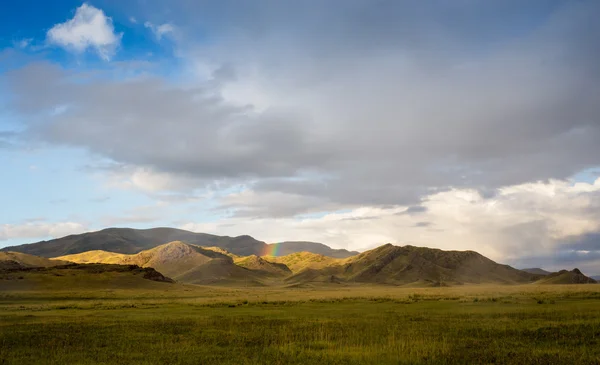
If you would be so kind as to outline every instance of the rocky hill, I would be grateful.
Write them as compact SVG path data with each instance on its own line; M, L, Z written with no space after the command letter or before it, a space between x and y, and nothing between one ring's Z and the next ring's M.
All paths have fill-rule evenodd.
M152 268L164 275L182 283L209 285L255 286L273 285L280 286L296 286L322 284L360 285L447 286L470 284L522 284L526 283L559 284L592 283L596 281L576 270L545 274L537 270L532 273L497 263L473 251L447 251L422 247L385 245L347 258L336 258L308 252L300 252L282 256L239 255L217 246L205 247L180 241L173 241L133 254L95 250L48 259L20 253L0 253L0 263L4 262L5 269L59 265L69 262L81 264L108 264Z
M180 282L195 284L232 284L237 283L247 285L264 285L263 281L269 276L285 276L290 272L285 265L278 265L267 262L255 256L251 256L238 259L239 264L234 263L234 258L221 250L209 249L179 241L173 241L154 248L130 255L106 252L100 253L96 251L58 257L56 259L78 263L95 261L101 263L114 263L124 265L137 265L141 267L151 267L168 276Z
M576 268L571 271L563 270L545 276L536 283L541 284L590 284L597 283L597 281L591 278L584 275L579 269Z
M445 251L421 247L407 246L400 247L388 244L355 256L318 269L309 268L301 271L286 279L289 283L318 282L346 282L403 285L418 282L431 286L493 283L500 284L513 284L533 282L541 277L508 266L499 264L473 251Z

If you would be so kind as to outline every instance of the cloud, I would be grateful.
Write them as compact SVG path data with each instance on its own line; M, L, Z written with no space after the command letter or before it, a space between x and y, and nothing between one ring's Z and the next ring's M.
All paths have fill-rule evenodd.
M23 238L27 239L32 238L44 238L48 237L57 238L72 234L82 233L88 230L88 228L85 224L74 222L68 222L46 223L37 221L20 224L6 224L0 225L0 241Z
M140 206L126 211L121 215L108 215L104 216L99 219L100 224L104 227L123 226L134 223L150 223L155 222L160 219L161 214L160 213L165 210L165 207L161 206L161 203L156 205Z
M511 264L533 257L559 258L570 252L596 251L584 248L583 239L598 232L598 184L574 184L569 178L580 171L600 165L600 103L600 77L597 12L600 5L594 1L562 2L437 2L364 1L290 2L256 1L240 5L238 1L222 0L222 6L199 6L194 2L173 2L169 21L177 25L177 66L170 76L161 68L114 65L91 71L68 69L49 63L33 63L5 75L12 98L7 106L27 124L26 137L53 144L79 147L115 163L112 169L100 171L113 187L139 190L163 200L189 200L211 189L220 198L217 209L232 216L214 223L185 223L185 227L221 234L249 234L272 241L301 238L359 250L387 242L453 249L472 249ZM158 40L172 29L147 23Z
M13 131L0 131L0 148L7 149L15 147L15 145L14 140L18 133Z
M510 186L499 190L495 196L487 197L472 189L455 189L430 195L424 198L422 206L426 208L417 215L397 214L408 209L404 206L382 208L376 207L364 207L344 210L338 212L300 218L261 218L249 219L235 216L214 222L197 224L193 223L182 224L182 229L231 235L248 234L270 242L275 242L293 239L321 242L337 247L356 249L372 248L388 242L403 245L407 244L453 250L474 250L501 262L520 266L545 265L549 269L560 269L587 255L583 251L600 252L600 178L593 183L574 183L556 180ZM260 202L261 194L254 193L251 200ZM238 206L245 210L247 200ZM279 196L279 200L287 200L286 196ZM267 198L265 205L274 203Z
M169 34L171 34L175 32L175 28L172 24L168 23L165 23L157 26L152 23L148 21L144 22L144 26L152 31L155 36L159 41L165 36Z
M14 45L19 48L24 49L25 49L30 46L33 40L33 38L25 38L14 42Z
M123 189L133 189L149 193L170 192L191 192L198 188L204 187L205 182L192 177L188 177L173 175L168 173L158 172L150 168L144 167L121 165L110 165L99 169L95 167L92 171L100 174L103 179L105 179L108 186Z
M47 33L47 43L56 45L74 53L82 53L91 48L96 54L107 62L113 56L120 43L122 37L122 33L116 33L111 18L106 16L102 10L85 3L76 9L74 17L66 22L54 25Z
M418 222L414 224L414 227L428 227L432 226L432 223L430 222Z
M223 34L218 43L181 44L184 65L215 64L205 76L179 85L159 75L125 79L93 77L45 64L30 65L10 75L17 110L32 120L44 110L67 104L73 107L30 126L29 134L53 143L78 146L126 165L138 166L185 179L191 175L200 180L224 180L245 185L256 192L300 196L314 204L311 211L326 203L357 206L416 205L423 196L455 188L493 192L500 187L553 178L564 179L583 169L600 165L600 107L594 98L600 91L595 38L600 29L592 14L598 3L581 2L554 9L514 35L510 34L492 44L490 40L503 35L502 24L492 20L495 8L479 5L470 13L462 14L458 4L445 9L465 22L444 23L447 15L438 8L413 8L401 2L385 2L379 9L358 1L337 7L319 4L319 11L292 4L294 18L277 6L272 11L287 18L283 22L261 7L248 10L266 15L261 27L245 18L239 19L240 35L229 17L218 28ZM312 23L321 36L310 37L295 26ZM234 78L219 79L217 70L225 64ZM520 5L514 4L498 10L507 17ZM250 95L261 95L262 105L256 108ZM488 17L494 26L482 23L479 12ZM241 12L227 15L235 18L245 16Z

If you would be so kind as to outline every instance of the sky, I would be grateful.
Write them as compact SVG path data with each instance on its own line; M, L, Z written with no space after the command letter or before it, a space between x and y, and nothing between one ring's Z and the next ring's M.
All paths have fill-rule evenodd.
M551 270L577 267L590 274L600 274L600 25L597 19L600 3L594 0L460 1L344 0L215 0L57 1L24 0L4 2L0 22L0 248L109 227L145 228L166 226L227 236L247 234L267 242L302 240L321 242L335 248L365 250L387 243L479 252L497 261L520 267L541 267Z

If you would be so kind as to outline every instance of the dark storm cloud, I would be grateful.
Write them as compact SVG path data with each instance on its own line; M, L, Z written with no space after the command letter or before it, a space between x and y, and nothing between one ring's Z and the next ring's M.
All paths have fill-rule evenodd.
M311 167L313 163L327 159L323 150L311 149L309 131L301 128L307 121L298 121L287 115L270 112L259 114L245 107L234 106L223 101L213 90L204 88L190 89L171 88L160 79L142 78L126 82L106 80L101 81L69 73L49 64L44 63L30 65L10 75L16 93L22 96L15 104L20 112L32 115L30 135L57 143L83 146L115 160L133 164L154 166L163 171L193 174L208 178L260 176L289 176L298 169ZM56 107L65 109L56 113ZM69 82L76 77L78 82Z
M566 269L570 270L576 267L581 268L587 275L595 275L600 273L600 232L593 232L580 235L567 237L557 240L553 250L540 250L541 253L537 255L526 255L512 260L511 264L520 268L533 267L542 267L554 270ZM515 240L519 242L519 237L515 235Z
M15 98L13 108L28 119L30 136L54 143L79 146L123 164L148 166L155 170L212 180L221 179L242 181L257 192L274 196L276 204L265 205L239 214L296 214L335 204L368 205L418 204L423 196L456 186L491 191L502 186L552 178L565 178L585 168L600 165L600 86L598 2L534 1L530 2L444 1L316 1L190 2L169 3L184 33L203 26L213 42L196 44L189 35L182 44L187 57L211 58L219 65L211 79L192 88L175 86L160 77L142 77L126 80L71 72L49 64L32 64L8 75ZM247 82L273 98L267 110L229 101L222 95L228 85ZM279 193L301 197L288 201Z
M568 238L563 240L563 245L577 251L595 251L600 252L600 232L595 232L587 234Z

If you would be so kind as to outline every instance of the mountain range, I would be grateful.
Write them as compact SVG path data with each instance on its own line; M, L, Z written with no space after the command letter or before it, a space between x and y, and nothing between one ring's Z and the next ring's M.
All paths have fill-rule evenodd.
M221 284L268 285L275 283L290 285L304 285L310 283L369 283L403 285L416 283L425 286L433 286L490 283L513 284L533 282L541 278L540 276L498 264L473 251L447 251L409 246L398 247L388 244L360 254L346 258L334 258L308 252L296 253L280 257L266 256L239 256L218 247L203 247L178 241L175 241L132 255L102 251L93 251L57 257L58 260L79 263L96 263L130 265L153 268L165 275L179 281L192 284Z
M495 262L474 251L447 251L422 247L385 245L360 253L332 249L325 245L311 242L293 241L270 245L248 236L224 237L165 228L142 230L113 228L101 231L69 236L59 239L6 248L0 254L0 270L26 269L33 267L60 267L76 264L101 264L154 269L164 276L185 284L248 286L262 286L273 285L289 287L323 285L354 285L365 284L427 286L450 286L468 284L523 284L528 283L551 284L596 283L594 279L587 277L577 269L552 273L538 268L521 270ZM159 244L159 240L174 237L188 238L187 242L181 239Z
M261 256L275 251L280 255L285 255L296 252L306 251L337 258L344 258L358 254L358 252L341 249L333 249L320 243L295 241L270 244L257 240L250 236L244 235L236 237L220 236L202 233L196 233L179 229L161 227L149 229L109 228L103 230L68 236L51 240L0 249L0 251L15 251L48 258L79 253L96 250L127 254L132 254L158 246L168 242L180 241L199 246L220 247L234 254L243 256L254 255Z

